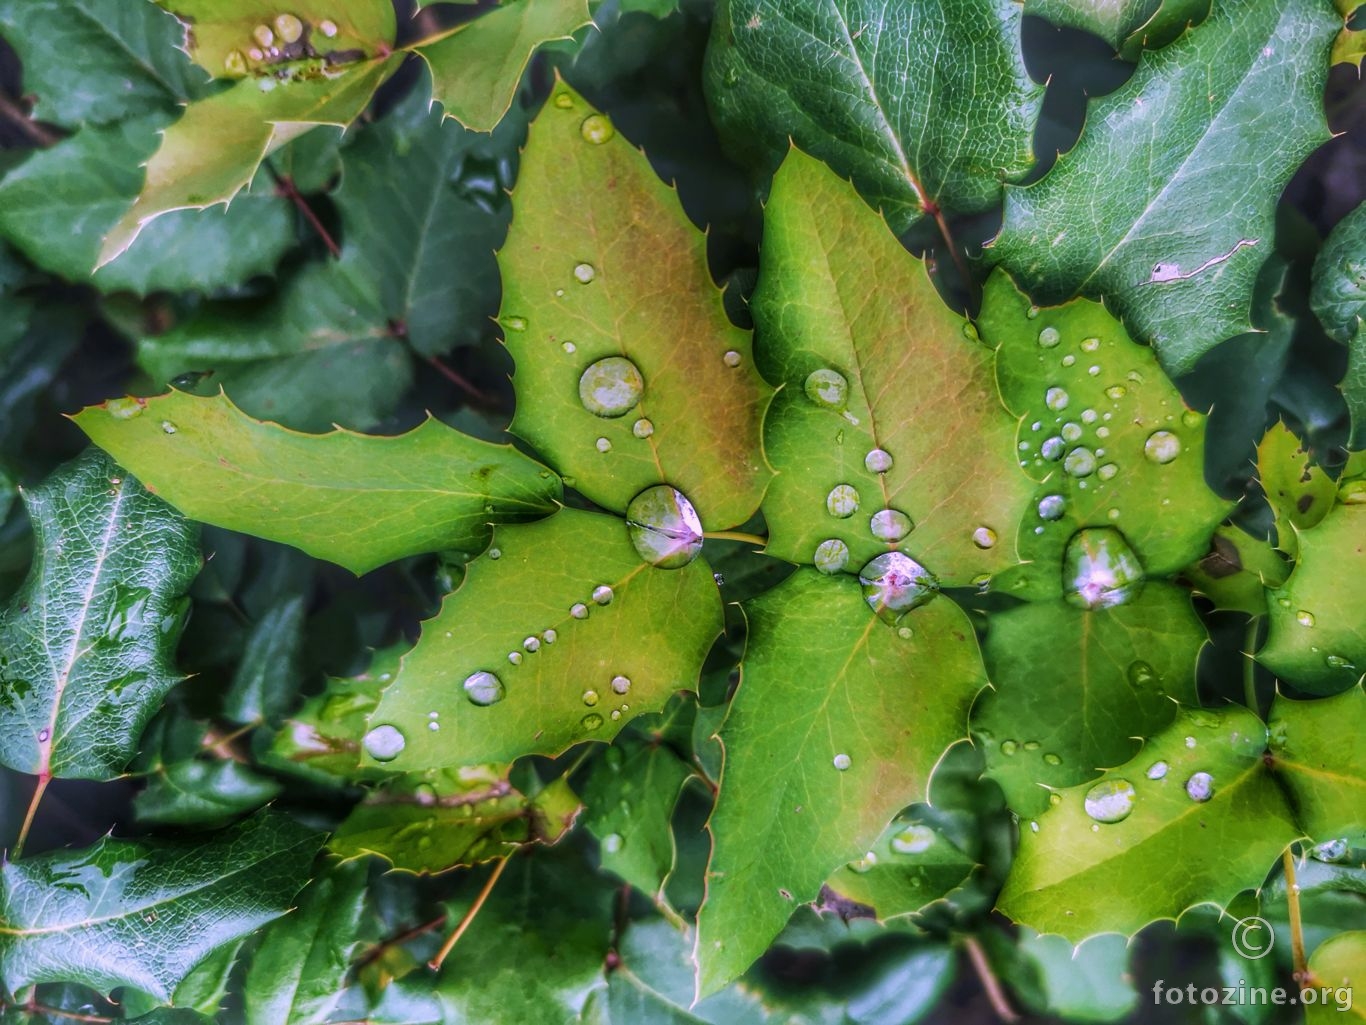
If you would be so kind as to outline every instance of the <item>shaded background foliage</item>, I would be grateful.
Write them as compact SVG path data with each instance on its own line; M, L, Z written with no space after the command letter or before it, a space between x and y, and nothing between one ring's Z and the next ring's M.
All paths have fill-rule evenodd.
M560 74L639 145L706 235L709 261L734 321L748 326L766 182L752 178L722 147L701 88L713 9L706 0L646 3L608 0L595 9L596 26L534 61L511 113L491 136L464 132L427 111L423 67L413 59L383 87L360 125L345 134L322 128L271 157L234 222L213 244L192 286L167 265L108 284L62 272L61 253L35 264L20 242L62 232L82 196L52 207L41 230L8 224L0 254L0 599L16 590L31 560L31 534L11 484L34 482L85 447L85 437L61 415L123 393L151 394L169 382L208 394L222 384L247 412L308 431L336 423L376 433L400 433L430 414L473 435L503 442L512 411L511 362L498 341L499 277L491 254L505 234L527 120ZM279 718L332 677L365 673L373 652L405 646L462 574L458 561L420 555L358 577L283 546L210 527L177 664L186 675L145 737L138 776L110 783L53 782L28 849L90 844L115 825L121 837L212 824L269 800L312 825L335 826L359 794L273 772L241 725ZM980 866L970 880L904 932L803 908L741 989L714 996L707 1021L984 1021L993 1014L979 977L949 937L974 931L1016 1005L1044 1020L1277 1021L1269 1009L1242 1008L1226 1016L1147 1003L1151 980L1217 986L1247 966L1230 961L1226 927L1208 907L1143 930L1130 952L1116 936L1092 939L1077 959L990 914L1011 855L1011 816L973 749L956 746L936 777L936 823ZM1340 391L1347 350L1325 334L1307 306L1311 266L1328 231L1366 197L1366 91L1354 67L1334 67L1324 103L1334 135L1297 172L1277 207L1275 254L1260 276L1254 320L1266 333L1228 339L1176 383L1190 406L1211 409L1205 474L1225 498L1258 497L1252 459L1264 428L1283 419L1327 468L1343 464L1350 423ZM1134 68L1097 37L1026 15L1022 41L1029 77L1044 89L1030 180L1039 180L1080 135L1087 101L1121 88ZM675 937L650 916L650 895L603 880L599 888L571 895L538 935L562 943L576 917L616 917L620 962L653 964L648 984L613 990L613 1021L682 1021L692 981ZM436 937L423 933L405 949L377 944L433 917L442 901L469 903L480 872L431 879L369 871L370 899L327 926L356 932L359 989L402 974L435 951ZM0 50L0 207L23 169L76 125L27 118L30 73L8 45ZM692 722L727 696L745 625L730 606L726 635L701 683L701 713L684 702L631 728L643 748L662 741L693 757ZM710 792L693 776L673 816L680 866L667 883L672 906L693 911L699 903ZM1348 867L1315 864L1301 881L1307 928L1326 932L1359 924L1361 879ZM187 811L169 768L200 747L205 722L217 762L243 771L226 788L242 801L229 810ZM1202 609L1214 642L1201 656L1198 684L1207 701L1238 694L1246 616ZM649 866L610 865L591 819L563 845L534 859L551 893L600 859L627 882L649 878ZM954 308L974 308L979 282L964 280L929 218L906 230L903 244L930 259L940 291ZM786 574L782 565L751 560L738 546L712 560L730 602L753 596ZM974 259L1001 227L1001 207L950 219L951 231ZM399 0L399 23L411 37L489 9L490 3L415 12ZM44 986L45 1004L103 1014L122 1014L79 986ZM31 782L3 772L4 841L16 832ZM497 948L500 909L495 898L468 943ZM1264 533L1272 516L1261 501L1244 501L1235 516ZM1286 962L1265 961L1261 983L1287 985ZM1273 881L1264 913L1283 918L1284 891ZM646 1000L650 989L668 994L676 1013ZM363 998L348 990L341 1006L366 1014ZM240 1011L239 986L229 988L227 1020ZM494 1020L470 996L470 1020ZM147 155L132 146L125 174Z

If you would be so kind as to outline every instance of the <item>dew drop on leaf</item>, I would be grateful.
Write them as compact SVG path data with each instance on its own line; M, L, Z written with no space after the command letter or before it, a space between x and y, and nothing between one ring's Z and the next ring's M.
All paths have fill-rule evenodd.
M1208 772L1197 772L1188 779L1185 785L1186 792L1191 799L1197 802L1206 802L1212 797L1214 788L1213 783L1213 777Z
M928 826L916 824L907 827L892 836L890 846L893 851L900 854L909 855L921 853L927 850L934 843L934 833Z
M259 45L264 48L270 47L273 43L275 38L274 34L270 27L263 24L253 28L252 35Z
M600 728L604 723L603 717L597 713L590 713L581 719L581 724L584 729L588 731L595 731Z
M1355 671L1356 667L1348 658L1334 654L1328 654L1325 659L1326 664L1329 668Z
M1058 754L1051 752L1043 754L1043 761L1047 764L1053 766L1058 766L1062 764L1062 759Z
M517 666L522 664L523 660L522 652L514 651L508 654L507 658L510 664Z
M1085 447L1079 447L1069 452L1064 462L1064 470L1071 476L1079 478L1088 476L1095 471L1097 463L1094 452Z
M554 105L560 109L571 109L574 105L574 101L568 93L562 92L556 95L554 99Z
M840 539L828 539L817 546L813 558L813 564L818 571L827 574L833 574L842 571L848 563L849 551L847 545Z
M370 730L363 739L363 745L367 753L377 761L391 761L401 753L406 745L406 738L398 728L389 724L382 724Z
M1160 760L1151 765L1146 772L1146 777L1151 780L1162 780L1167 774L1169 767L1167 762Z
M645 439L653 435L654 431L654 425L648 418L641 418L634 423L632 429L634 436L641 439Z
M590 283L595 279L596 271L592 264L584 262L576 265L573 270L573 276L579 283L584 284Z
M611 140L615 134L615 129L608 117L601 114L591 114L581 124L581 135L584 140L595 145L601 145Z
M1070 421L1063 424L1060 433L1064 442L1070 443L1074 443L1080 440L1084 432L1080 424Z
M1158 464L1169 464L1179 456L1182 447L1179 438L1169 431L1159 430L1150 435L1144 443L1144 454L1149 461Z
M675 569L691 563L702 550L703 534L700 519L693 505L683 493L668 485L656 485L643 491L630 501L626 511L628 532L633 545L643 560L658 568Z
M1042 329L1038 336L1038 344L1044 348L1052 348L1058 345L1060 340L1060 333L1055 327L1049 326Z
M850 768L852 761L849 755L845 753L839 753L834 756L833 761L833 766L839 771L844 771Z
M910 533L914 526L909 516L899 510L891 509L883 509L874 514L870 520L870 530L873 535L880 540L892 543L900 541Z
M1105 394L1111 399L1117 401L1125 396L1128 392L1123 385L1113 385L1106 388Z
M1093 786L1087 793L1084 799L1084 808L1088 816L1101 823L1117 823L1128 817L1134 806L1136 795L1133 785L1127 780L1117 779L1104 781Z
M1342 861L1349 852L1349 844L1346 838L1338 838L1321 843L1311 848L1310 853L1315 860L1331 863Z
M1050 411L1058 412L1066 408L1070 400L1070 398L1066 390L1060 387L1055 386L1048 389L1045 394L1045 404Z
M509 316L501 321L509 330L521 332L527 329L527 322L525 318L520 316Z
M875 448L868 453L865 458L865 467L871 472L879 474L888 472L893 467L893 461L890 454L879 448Z
M1040 448L1040 453L1044 459L1051 461L1056 461L1064 456L1065 448L1065 444L1064 439L1058 436L1053 436L1046 439L1042 444Z
M336 37L338 30L337 25L332 21L328 19L324 19L318 23L318 29L323 35L329 38Z
M972 540L975 546L981 549L991 549L997 542L998 538L996 532L989 527L984 525L976 528L972 534Z
M1039 502L1037 508L1038 515L1042 519L1051 521L1059 519L1065 513L1066 503L1064 497L1056 494L1044 496Z
M1006 739L1001 742L1000 747L1002 754L1009 757L1015 755L1018 751L1019 747L1018 742L1012 739Z
M610 833L602 839L602 848L605 853L612 854L618 853L622 848L624 844L622 836L617 833Z
M848 397L848 382L843 375L833 369L823 368L811 372L807 377L804 384L804 390L809 399L817 405L827 409L841 411L846 408Z
M572 618L580 620L588 618L589 613L587 606L583 603L575 603L569 610Z
M614 593L611 587L607 585L600 585L593 590L591 596L593 601L600 606L604 606L610 604L614 597Z
M585 706L592 707L598 703L599 699L599 695L595 690L589 689L582 694L582 701Z
M608 452L612 449L612 444L610 440L605 437L600 437L596 440L595 445L597 451L604 454Z
M502 681L494 674L486 671L478 671L465 678L463 685L464 691L470 702L478 706L485 707L498 703L507 695Z
M639 370L632 361L623 357L608 357L590 364L583 372L579 382L579 397L585 409L596 416L606 418L620 417L639 403L644 390L644 380Z
M1306 610L1299 610L1296 614L1295 618L1297 623L1303 627L1309 628L1315 626L1316 620L1314 614Z
M889 552L874 558L864 566L859 575L865 599L876 614L884 618L896 618L901 614L926 603L934 597L938 590L938 582L928 570L902 552Z
M631 683L630 679L623 675L617 675L612 678L611 685L613 692L619 695L624 695L628 693L630 689Z
M742 359L741 354L735 350L729 350L723 356L723 362L726 367L734 368L740 366Z
M847 484L841 484L834 487L827 496L826 503L827 511L833 516L839 518L847 518L853 515L859 508L860 498L858 491L852 486Z
M533 653L538 651L541 645L540 639L534 636L527 636L523 642L523 648L529 653Z
M1102 527L1079 530L1068 543L1064 557L1063 580L1064 596L1069 604L1089 610L1107 608L1123 604L1137 595L1143 584L1142 566L1123 535L1115 528Z
M1118 466L1113 463L1106 463L1099 466L1097 470L1097 476L1102 480L1107 481L1113 479L1118 471Z

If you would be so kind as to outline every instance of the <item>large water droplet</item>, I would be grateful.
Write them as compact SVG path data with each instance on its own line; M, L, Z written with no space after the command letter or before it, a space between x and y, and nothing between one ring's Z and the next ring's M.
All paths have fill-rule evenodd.
M596 274L596 269L590 264L585 262L577 264L574 268L573 273L576 280L582 284L587 284L592 282L595 278Z
M1132 784L1125 779L1105 780L1093 786L1087 793L1084 800L1084 807L1087 815L1098 822L1107 823L1116 823L1128 817L1134 806L1136 793Z
M1045 403L1048 409L1055 412L1061 411L1066 408L1070 400L1070 398L1066 390L1060 387L1052 387L1046 390L1045 399Z
M893 467L893 460L890 454L879 448L875 448L868 453L865 458L865 467L871 472L880 474L888 472Z
M1078 478L1088 476L1095 471L1097 463L1095 455L1089 448L1079 447L1069 452L1064 462L1064 470L1070 475Z
M847 518L853 515L859 508L860 498L858 491L852 486L847 484L840 484L833 488L827 496L826 503L827 509L830 515L840 518Z
M582 701L585 706L592 707L596 705L599 700L599 694L594 690L590 689L583 692L582 697Z
M638 554L647 562L659 568L679 568L692 562L702 550L703 532L699 517L691 502L678 490L668 485L656 485L638 494L627 507L627 520L629 536Z
M363 739L363 745L367 753L377 761L392 761L405 749L406 739L403 733L395 726L388 724L382 724L370 730Z
M615 129L608 117L601 114L591 114L581 123L581 135L584 140L595 145L601 145L611 140L615 134Z
M1348 658L1334 654L1330 654L1325 657L1325 663L1329 668L1355 671L1356 667L1354 663Z
M873 610L882 618L895 619L901 614L928 602L938 592L938 582L928 570L902 552L890 552L878 556L867 563L859 573L865 599Z
M1051 521L1061 518L1065 511L1066 505L1065 497L1054 494L1045 496L1038 502L1037 511L1040 518Z
M618 675L613 677L610 684L613 692L619 695L624 695L629 692L631 685L630 679L622 675Z
M1198 802L1206 802L1212 797L1214 789L1213 778L1209 772L1197 772L1188 779L1185 785L1186 792L1191 799Z
M917 824L909 826L893 835L890 841L890 846L893 851L900 854L911 855L924 852L933 844L935 835L932 829L924 825Z
M503 699L506 693L503 683L495 674L485 671L478 671L468 676L462 684L468 699L477 706L485 707L495 704Z
M584 370L579 383L579 395L584 408L598 417L610 418L622 416L639 403L644 390L644 380L639 370L632 361L623 357L609 357L593 363Z
M891 509L885 509L877 512L870 518L870 529L873 535L880 540L891 543L902 540L913 528L913 524L909 516L899 510Z
M845 377L834 369L822 368L809 373L804 384L804 390L810 400L821 407L841 412L846 406L848 398L848 383Z
M995 546L998 539L996 532L989 527L985 526L979 526L973 531L972 538L974 545L980 549L989 549Z
M1065 598L1071 605L1090 610L1108 608L1125 603L1138 594L1143 584L1143 568L1123 535L1115 527L1085 528L1072 537L1065 552L1063 585Z
M540 649L541 643L540 639L535 636L529 636L524 639L523 644L524 649L529 653L535 653Z
M1144 451L1146 458L1155 463L1160 464L1170 463L1178 457L1182 446L1179 438L1169 431L1159 430L1150 435L1144 445Z
M1040 453L1043 458L1050 461L1056 461L1064 455L1066 446L1063 438L1057 436L1053 436L1048 438L1041 444Z
M613 589L607 585L599 585L592 591L591 596L593 601L600 606L604 606L609 604L613 601L614 595Z
M813 564L821 573L832 574L842 571L847 564L849 556L849 549L844 541L837 539L828 539L817 546L813 558Z
M845 753L839 753L834 756L833 761L833 765L837 770L842 771L849 769L852 763L851 757Z
M1060 342L1060 333L1055 327L1049 326L1042 329L1038 336L1038 344L1044 348L1053 348Z

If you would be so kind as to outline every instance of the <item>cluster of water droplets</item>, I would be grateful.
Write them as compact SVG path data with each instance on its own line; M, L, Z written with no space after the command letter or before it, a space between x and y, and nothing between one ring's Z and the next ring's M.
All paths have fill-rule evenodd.
M261 91L271 91L278 83L305 78L336 77L342 73L345 57L337 58L326 42L339 34L338 24L330 19L321 19L315 25L291 13L283 12L254 26L240 47L228 51L224 57L224 70L229 76L238 78L256 73Z

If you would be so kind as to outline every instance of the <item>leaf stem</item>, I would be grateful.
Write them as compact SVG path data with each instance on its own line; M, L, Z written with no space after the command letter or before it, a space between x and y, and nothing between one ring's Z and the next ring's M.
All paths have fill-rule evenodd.
M962 938L962 944L982 985L989 1002L999 1019L1009 1024L1020 1020L1018 1013L1012 1008L998 979L991 967L984 950L975 936L967 935Z
M91 1014L74 1012L41 1004L31 1000L13 1008L23 1013L50 1016L55 1016L77 1021L91 1023L109 1023L118 1020L114 1018Z
M1299 887L1297 880L1292 844L1285 849L1282 856L1283 869L1287 886L1287 908L1291 935L1292 957L1295 981L1302 984L1308 979L1308 973L1303 934Z
M1256 645L1260 623L1258 617L1254 615L1250 618L1244 642L1243 687L1245 705L1261 718L1261 712L1256 690L1255 672L1256 664L1253 655Z
M427 356L427 361L443 376L472 398L486 404L490 403L490 398L462 375L447 365L438 356Z
M22 855L23 849L44 793L53 776L48 772L42 772L37 777L37 782L13 849L13 858L17 860Z
M434 971L440 970L444 961L479 912L508 863L511 857L505 857L496 864L474 901L465 913L439 951L427 964Z
M264 164L275 181L277 194L290 199L324 244L333 258L340 259L341 252L339 247L306 200L298 190L291 176L279 174L268 160Z
M47 148L60 141L60 137L33 120L26 112L7 95L0 91L0 115L13 124L37 146Z
M447 915L443 913L435 918L411 927L395 935L376 944L355 962L354 971L359 972L380 958L385 952L393 947L401 945L427 932L440 927L447 921Z
M728 540L751 543L762 547L767 545L767 539L758 535L737 531L707 531L702 535L707 539Z
M979 295L976 281L971 275L963 254L956 244L946 218L939 204L925 201L925 211L932 216L947 247L954 265L962 281L964 289L968 294L970 303L975 305Z

